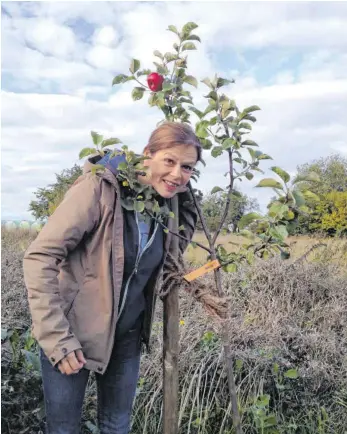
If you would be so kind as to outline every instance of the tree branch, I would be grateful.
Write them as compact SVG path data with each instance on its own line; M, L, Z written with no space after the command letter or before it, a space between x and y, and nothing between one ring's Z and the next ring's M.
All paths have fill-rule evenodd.
M177 236L177 237L182 239L188 242L189 243L193 242L192 241L185 237L179 234L172 231L163 223L147 210L146 209L146 213L153 219L158 223L165 229L173 235ZM210 254L211 254L211 250L207 247L199 243L200 242L193 241L196 245L208 252Z
M234 180L233 173L233 167L232 152L229 148L228 152L229 162L229 167L230 183L228 187L228 193L227 200L223 215L218 228L216 232L213 237L212 241L213 245L214 245L219 235L224 224L229 211L231 200L230 196L233 189Z
M194 203L195 206L197 210L201 223L203 227L204 232L209 243L210 248L214 247L213 246L211 235L206 223L206 221L200 206L193 191L193 189L190 182L188 183L188 187L192 196Z

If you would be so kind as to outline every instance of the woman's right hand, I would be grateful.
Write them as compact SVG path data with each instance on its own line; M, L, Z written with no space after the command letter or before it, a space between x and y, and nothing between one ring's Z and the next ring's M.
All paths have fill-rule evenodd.
M86 362L82 350L75 350L77 351L73 351L65 356L58 364L58 368L62 374L69 375L76 374L82 369Z

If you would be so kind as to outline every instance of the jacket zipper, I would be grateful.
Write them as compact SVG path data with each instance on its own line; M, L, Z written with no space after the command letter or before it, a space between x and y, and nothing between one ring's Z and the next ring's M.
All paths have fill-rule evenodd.
M138 221L137 213L135 211L135 218L137 226L139 236L139 240L137 256L136 259L134 269L128 279L126 284L122 301L121 308L120 308L117 320L118 321L124 309L125 304L129 287L131 280L136 273L137 275L138 267L139 263L144 253L151 245L152 244L157 231L158 225L158 223L156 223L152 236L146 244L144 248L140 254L141 246L141 232L139 228Z

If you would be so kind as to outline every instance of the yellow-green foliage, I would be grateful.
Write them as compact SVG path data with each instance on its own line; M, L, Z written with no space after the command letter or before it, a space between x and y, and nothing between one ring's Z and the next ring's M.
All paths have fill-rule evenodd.
M310 229L315 230L319 230L335 234L344 234L347 230L347 191L342 192L336 191L332 191L322 195L321 201L316 204L312 217L312 222L310 225Z

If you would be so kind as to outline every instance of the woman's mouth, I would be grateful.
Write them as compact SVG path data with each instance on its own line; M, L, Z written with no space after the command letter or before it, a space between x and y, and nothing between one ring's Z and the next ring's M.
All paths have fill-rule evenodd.
M163 180L164 184L165 184L166 188L169 192L172 192L176 190L179 186L180 185L173 182L165 180Z

